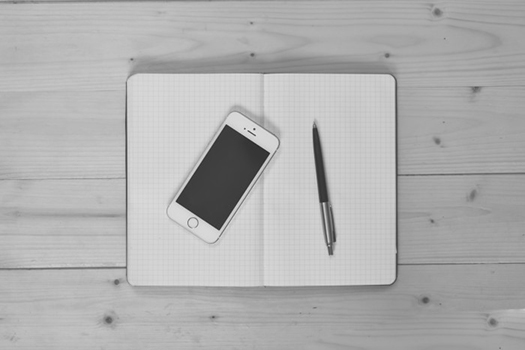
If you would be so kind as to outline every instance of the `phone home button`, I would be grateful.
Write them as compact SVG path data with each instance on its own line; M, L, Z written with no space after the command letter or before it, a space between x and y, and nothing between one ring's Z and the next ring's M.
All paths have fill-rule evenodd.
M191 219L188 219L187 223L188 227L194 229L192 228L196 228L199 224L199 222L197 218L193 217L189 218Z

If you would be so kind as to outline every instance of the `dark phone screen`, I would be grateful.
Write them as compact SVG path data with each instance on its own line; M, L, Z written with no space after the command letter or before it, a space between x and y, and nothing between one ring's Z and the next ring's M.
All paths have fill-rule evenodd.
M230 127L226 125L177 199L176 202L195 214L217 229L221 228L263 164L269 156L269 152L259 146Z

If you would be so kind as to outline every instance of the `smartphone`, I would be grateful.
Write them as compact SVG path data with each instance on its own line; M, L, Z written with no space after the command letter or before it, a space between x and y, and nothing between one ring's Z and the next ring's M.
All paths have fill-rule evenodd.
M279 141L276 136L237 111L228 115L167 209L168 217L207 243L215 243L220 237L250 191L279 147Z

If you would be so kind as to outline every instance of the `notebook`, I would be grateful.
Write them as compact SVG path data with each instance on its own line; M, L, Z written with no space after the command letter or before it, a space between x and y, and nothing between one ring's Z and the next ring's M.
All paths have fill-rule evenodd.
M382 285L394 283L396 275L396 83L392 75L340 74L135 74L127 81L127 274L130 284L140 286L283 286ZM209 245L167 218L166 209L211 139L227 115L234 110L243 113L278 136L280 140L280 148L218 242ZM312 126L314 119L320 133L330 200L332 204L337 238L333 256L328 255L323 233L313 153Z

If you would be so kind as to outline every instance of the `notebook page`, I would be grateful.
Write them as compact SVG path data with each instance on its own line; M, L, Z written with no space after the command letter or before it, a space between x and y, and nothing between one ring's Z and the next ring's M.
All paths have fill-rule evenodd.
M310 285L352 285L391 284L396 278L396 214L395 81L391 75L375 75L277 74L264 77L265 120L278 126L281 140L280 150L275 157L272 171L265 176L264 229L264 284L285 286ZM329 257L323 234L313 151L312 126L314 119L319 130L325 166L329 197L332 204L337 238L333 256Z
M254 74L138 74L128 80L127 151L128 209L127 215L128 245L128 279L132 285L186 285L221 286L253 286L262 284L262 187L260 183L255 186L217 243L207 244L168 218L166 209L213 136L230 111L234 109L244 113L260 123L258 117L262 115L262 76Z

